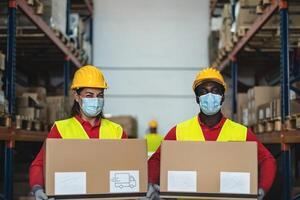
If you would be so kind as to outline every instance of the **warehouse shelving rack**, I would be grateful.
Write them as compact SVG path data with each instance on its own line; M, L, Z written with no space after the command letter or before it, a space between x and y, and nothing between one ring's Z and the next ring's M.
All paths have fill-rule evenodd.
M232 100L233 116L237 113L237 92L238 68L237 59L239 59L239 55L244 48L255 35L260 31L263 26L272 16L279 8L280 24L280 67L281 103L281 117L283 126L283 130L281 132L277 132L257 135L258 139L265 144L280 144L281 146L282 159L283 175L282 179L283 193L283 200L292 200L292 189L291 148L291 144L300 143L300 131L290 131L284 130L284 124L290 114L290 109L289 94L290 88L296 89L290 86L294 82L300 79L297 77L290 81L290 75L289 68L290 70L289 57L289 31L288 8L288 2L285 0L272 0L268 6L265 9L262 15L257 18L257 19L242 38L240 38L233 48L221 62L220 64L215 67L220 70L224 70L226 66L230 65L231 67L232 95L233 94Z
M47 132L35 131L31 131L16 129L15 123L12 122L15 115L15 94L16 72L16 60L17 56L16 49L16 16L17 8L22 11L23 14L45 35L48 40L36 40L37 46L42 45L42 43L46 43L46 47L42 47L40 49L50 47L56 51L50 59L63 59L64 85L64 95L67 96L68 92L70 76L70 66L73 65L79 67L83 65L59 38L55 34L52 30L40 16L36 15L32 7L27 4L26 0L7 0L8 4L7 42L6 55L5 82L5 94L9 104L8 107L8 116L5 118L6 122L6 126L0 126L0 140L5 141L4 180L4 192L3 196L5 200L13 200L13 149L14 151L16 141L29 142L43 142L47 136ZM73 10L87 12L91 19L90 30L92 35L93 27L92 21L93 13L93 7L92 0L77 0L75 1L67 0L67 16L69 16L72 4L80 5ZM58 51L65 56L58 56ZM69 17L67 17L67 28L69 21ZM92 37L90 37L90 42L92 45Z

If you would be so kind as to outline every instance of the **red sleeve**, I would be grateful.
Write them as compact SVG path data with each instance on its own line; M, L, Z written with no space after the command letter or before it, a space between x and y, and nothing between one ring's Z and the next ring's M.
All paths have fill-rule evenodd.
M122 135L122 139L127 139L128 137L127 133L124 131L123 131Z
M161 148L159 147L156 152L152 155L148 161L148 182L151 183L155 184L159 184L160 172L160 154ZM176 140L176 126L172 128L165 137L164 140Z
M276 161L272 155L268 150L257 138L250 129L248 129L247 134L247 141L256 141L258 146L258 157L259 177L259 188L263 188L266 193L268 192L272 185L275 177L277 168L276 165Z
M44 187L44 177L43 168L44 150L45 149L44 145L43 145L40 151L37 155L36 157L31 164L29 171L29 181L31 189L34 185L39 185L43 187ZM58 128L54 125L51 129L47 137L48 138L61 138L61 136L57 129Z

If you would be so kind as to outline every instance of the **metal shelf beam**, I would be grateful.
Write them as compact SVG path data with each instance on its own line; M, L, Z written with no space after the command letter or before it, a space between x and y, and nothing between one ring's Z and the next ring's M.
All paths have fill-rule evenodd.
M259 17L258 17L254 23L247 32L246 35L239 40L232 51L231 52L223 62L218 66L216 67L220 70L223 70L230 62L231 60L232 62L237 55L251 39L263 26L275 12L276 11L278 10L279 4L277 0L273 0L272 4L266 8L263 14Z
M83 65L70 51L62 41L57 37L49 26L45 22L41 17L36 15L33 9L23 0L15 0L17 1L17 5L26 16L42 31L43 31L48 38L63 52L63 54L67 56L75 65L75 66L79 67Z
M18 129L11 128L5 127L0 127L0 133L1 131L0 137L0 141L11 141L16 142L14 141L31 142L42 142L47 138L48 132L36 131L30 131Z
M6 81L6 96L9 102L9 107L8 111L11 116L14 116L15 112L15 82L16 60L16 4L16 0L8 0L8 13L7 36L7 50L6 54L7 56L5 73ZM6 141L5 146L4 170L4 198L7 200L13 200L13 160L14 141Z
M231 72L232 88L232 118L233 120L237 120L237 95L238 91L237 88L238 80L237 82L238 77L237 68L237 64L236 60L235 60L231 62Z
M84 0L85 3L91 16L93 16L93 7L91 1L92 0Z
M280 42L281 50L280 56L281 86L281 115L282 123L284 123L287 118L290 114L290 101L289 94L290 90L289 69L289 42L288 38L289 38L288 32L289 28L288 11L287 0L280 0L279 7L280 5L280 38L281 44ZM290 200L291 198L292 186L291 177L292 179L291 150L289 145L283 143L281 146L282 150L282 159L283 175L282 179L283 183L283 200Z

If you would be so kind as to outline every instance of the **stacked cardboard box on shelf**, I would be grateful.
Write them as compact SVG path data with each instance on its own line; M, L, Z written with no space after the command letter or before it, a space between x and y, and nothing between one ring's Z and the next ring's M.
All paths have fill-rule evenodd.
M42 122L47 122L46 93L46 89L42 87L33 87L31 88L24 88L20 90L20 89L17 89L17 97L16 102L17 114L18 116L19 114L22 119L31 120L38 120Z
M260 86L256 86L258 87L254 87L248 90L247 97L248 95L248 125L251 126L257 124L258 120L257 112L258 108L258 107L271 101L276 98L279 98L280 94L280 87Z
M71 112L71 108L73 104L73 98L69 97L61 96L47 96L46 101L48 106L47 107L47 115L48 123L53 124L53 122L59 120L64 119L70 116Z
M219 35L220 35L219 31L211 31L208 39L209 49L208 48L209 52L209 61L211 65L217 58L218 54L218 49Z
M250 8L248 7L256 8L256 6L260 4L261 0L239 0L240 7L243 8Z
M36 14L40 15L43 20L51 27L61 31L63 33L65 33L66 29L66 13L67 1L65 0L36 0L31 2L34 4L29 4L34 10ZM26 28L30 27L34 28L35 26L32 22L19 11L18 11L16 15L17 20L16 21L18 27L26 27ZM0 26L7 26L8 21L7 14L7 5L4 3L0 3Z
M42 16L42 17L47 24L51 27L64 33L66 32L66 19L67 1L65 0L43 0L40 2L42 2L44 6L44 10Z
M253 0L255 1L241 1L240 4L240 8L238 13L236 17L237 26L236 30L238 31L236 32L244 32L245 30L250 28L254 23L256 19L260 17L261 16L257 14L256 8L254 5L257 1ZM289 9L289 26L292 27L299 27L300 25L300 17L297 13L298 10L299 12L299 5L295 5L291 6L290 4ZM277 30L279 26L280 22L280 19L278 14L274 14L263 27L262 29L273 29ZM247 3L242 3L242 2L246 2Z
M231 8L231 5L229 4L225 4L224 7L222 14L223 23L222 24L220 31L219 49L226 48L227 51L229 51L232 46L233 46L232 41L231 24L232 26Z
M85 63L91 61L91 51L90 36L90 32L89 28L90 24L89 18L88 20L84 20L80 17L79 13L72 13L70 16L70 24L69 29L70 27L71 34L67 36L70 38L70 39L74 44L77 49L80 49L80 57L84 64Z
M5 55L1 53L1 50L0 53L0 115L6 114L5 113L7 102L4 94L3 87L4 84L3 79L5 67Z
M243 117L243 110L248 104L248 102L247 93L238 93L237 98L237 122L241 123L245 125L247 125L246 122L244 124Z
M5 69L5 56L0 50L0 71L4 71Z
M281 117L281 99L279 98L277 99L272 100L270 104L271 104L271 111L274 118L279 117ZM290 100L290 115L299 114L300 112L300 101L297 99L293 99L295 100Z

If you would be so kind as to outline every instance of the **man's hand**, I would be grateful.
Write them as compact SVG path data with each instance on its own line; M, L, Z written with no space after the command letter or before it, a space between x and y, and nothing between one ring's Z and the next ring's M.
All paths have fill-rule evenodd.
M159 197L160 188L159 185L155 184L149 184L148 189L147 196L146 194L147 199L152 200L157 200L161 199Z
M48 198L46 194L45 194L43 189L40 185L36 185L32 188L32 192L34 195L36 200L48 200Z
M263 200L263 199L265 195L265 191L261 188L259 188L258 193L258 200Z

